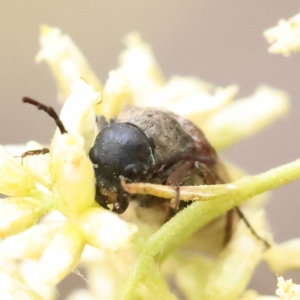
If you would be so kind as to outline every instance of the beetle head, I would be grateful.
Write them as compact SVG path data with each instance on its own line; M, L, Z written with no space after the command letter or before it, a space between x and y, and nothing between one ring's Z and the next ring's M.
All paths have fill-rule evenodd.
M120 184L120 176L123 176L128 179L135 181L142 180L146 172L154 163L151 144L143 132L137 127L128 123L114 123L101 130L96 139L94 144L89 153L92 163L93 161L97 185L97 193L102 193L97 197L102 198L104 194L107 199L106 203L116 203L125 202L124 197L126 198ZM106 202L102 199L100 202ZM117 199L113 199L116 195ZM103 206L103 203L99 203Z

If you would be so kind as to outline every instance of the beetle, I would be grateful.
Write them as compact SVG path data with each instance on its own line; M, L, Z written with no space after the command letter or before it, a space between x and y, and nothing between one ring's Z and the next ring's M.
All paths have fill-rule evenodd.
M164 210L162 223L166 221L178 211L192 202L186 202L180 201L180 185L206 185L228 183L230 179L224 165L218 156L215 150L210 144L201 130L188 120L171 112L162 109L128 106L119 115L116 119L108 123L102 119L102 125L91 149L89 155L94 167L96 182L96 191L95 200L107 210L112 203L114 212L121 214L125 212L130 202L137 202L139 207L155 207ZM121 187L120 177L124 177L127 181L140 182L146 182L171 185L176 191L176 198L172 206L168 200L158 198L152 195L138 196L127 193ZM62 134L68 132L54 110L28 97L24 97L22 102L33 104L50 115L55 121ZM239 208L235 207L235 211L246 224L254 235L264 243L268 248L269 244L256 233ZM227 221L225 237L226 243L231 235L233 216L233 209L227 213ZM48 153L47 149L26 151L22 156L41 154Z
M213 184L229 182L229 177L224 166L218 158L216 152L207 140L201 130L189 121L170 112L158 109L129 106L123 110L117 118L110 124L106 124L101 129L89 153L90 158L94 165L96 180L96 199L104 208L110 203L114 204L113 210L119 213L123 213L127 209L131 196L122 190L120 183L120 175L130 181L144 181L152 183L169 184L179 191L179 185ZM178 200L175 206L179 205Z

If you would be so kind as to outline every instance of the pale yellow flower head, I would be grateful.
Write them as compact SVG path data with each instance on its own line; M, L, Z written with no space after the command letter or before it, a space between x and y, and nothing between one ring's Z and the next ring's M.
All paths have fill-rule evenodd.
M279 20L278 25L269 29L264 32L265 37L271 45L269 48L269 52L278 54L279 52L285 56L289 56L291 53L300 51L300 14L298 14L287 20L282 20L284 19Z
M276 295L277 295L283 300L299 300L300 298L300 285L295 284L294 285L292 280L283 280L285 279L281 276L279 277L278 278L278 287L276 291Z

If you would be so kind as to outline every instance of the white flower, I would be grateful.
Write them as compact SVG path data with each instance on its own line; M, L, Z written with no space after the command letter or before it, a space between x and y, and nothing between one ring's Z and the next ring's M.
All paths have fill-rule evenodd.
M282 20L284 19L279 20L278 25L269 29L264 32L265 37L271 45L269 48L269 52L278 54L279 52L285 56L289 56L293 52L298 52L300 49L300 14L298 14L288 20Z

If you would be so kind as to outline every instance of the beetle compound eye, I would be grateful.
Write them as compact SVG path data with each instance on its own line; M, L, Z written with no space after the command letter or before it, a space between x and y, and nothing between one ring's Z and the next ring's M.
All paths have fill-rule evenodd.
M127 166L126 166L123 173L124 173L124 176L128 179L135 180L137 179L142 180L144 176L145 170L145 168L139 164L131 164Z

